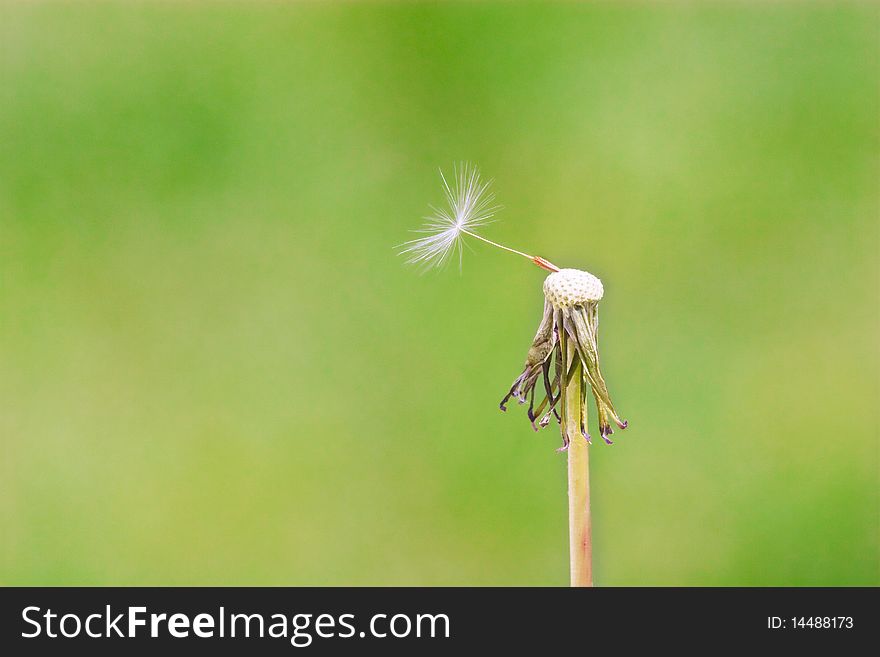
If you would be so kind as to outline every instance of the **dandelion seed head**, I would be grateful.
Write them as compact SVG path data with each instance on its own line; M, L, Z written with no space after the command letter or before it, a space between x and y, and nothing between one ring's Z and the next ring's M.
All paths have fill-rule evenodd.
M565 308L601 300L604 294L604 289L600 279L590 273L575 269L562 269L559 271L551 274L545 279L543 287L545 297L555 308Z
M586 394L590 390L595 398L599 433L605 443L612 444L613 425L625 430L629 425L615 410L599 365L598 336L598 305L604 293L601 281L589 272L573 269L561 269L547 276L544 283L545 302L543 316L526 358L525 366L499 405L503 412L511 397L521 404L529 403L527 416L535 432L550 424L554 417L560 425L563 444L559 451L567 450L572 440L579 435L589 444Z
M455 165L451 179L440 172L447 207L436 208L432 206L432 214L426 217L423 226L415 231L425 236L400 244L400 254L405 256L407 263L420 266L425 270L446 265L453 256L457 255L460 268L463 253L462 236L492 222L500 207L494 204L495 195L489 189L491 181L482 181L477 167L466 163Z

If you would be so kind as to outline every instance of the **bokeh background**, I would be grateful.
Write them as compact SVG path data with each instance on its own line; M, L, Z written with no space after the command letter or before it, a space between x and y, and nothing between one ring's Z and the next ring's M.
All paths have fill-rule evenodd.
M465 159L482 166L506 210L487 236L597 274L605 281L601 349L611 393L631 428L592 452L596 582L603 585L880 585L878 165L878 7L871 4L510 4L4 3L0 17L0 584L565 585L568 577L565 459L553 428L534 435L520 407L501 415L496 405L518 372L542 312L541 270L475 242L463 266L420 277L393 250L442 198L437 169Z

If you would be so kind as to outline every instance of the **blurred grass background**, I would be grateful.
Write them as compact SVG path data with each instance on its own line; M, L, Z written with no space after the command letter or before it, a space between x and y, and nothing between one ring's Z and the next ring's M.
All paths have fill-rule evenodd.
M522 4L13 4L0 8L0 584L561 585L568 583L565 464L554 429L534 435L520 407L501 415L496 406L520 368L540 317L542 271L475 243L460 276L455 269L420 277L392 251L441 196L437 168L468 158L493 177L504 218L486 235L601 276L608 292L602 306L602 357L612 396L631 426L611 449L597 444L592 455L596 581L603 585L880 585L878 114L878 6L822 4L634 5Z

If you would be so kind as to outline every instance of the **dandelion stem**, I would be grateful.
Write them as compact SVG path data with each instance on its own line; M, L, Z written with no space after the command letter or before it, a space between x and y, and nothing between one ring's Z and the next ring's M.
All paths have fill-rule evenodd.
M529 259L535 264L542 268L552 272L559 271L559 268L543 258L539 256L533 256L493 241L478 234L462 228L460 231L461 232L491 245L501 249Z
M572 587L592 587L592 547L589 478L589 445L581 434L583 406L585 399L582 388L584 381L581 364L574 344L563 336L562 341L563 351L568 368L575 360L575 371L568 380L563 397L563 406L562 429L569 440L567 449L568 463L569 532L570 543L570 581Z

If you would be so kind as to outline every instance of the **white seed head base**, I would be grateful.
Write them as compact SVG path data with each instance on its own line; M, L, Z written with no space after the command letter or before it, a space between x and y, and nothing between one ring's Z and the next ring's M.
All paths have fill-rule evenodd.
M550 274L544 281L543 288L545 298L556 308L567 308L592 302L597 302L603 297L604 291L603 286L599 278L587 272L575 269L564 269Z

